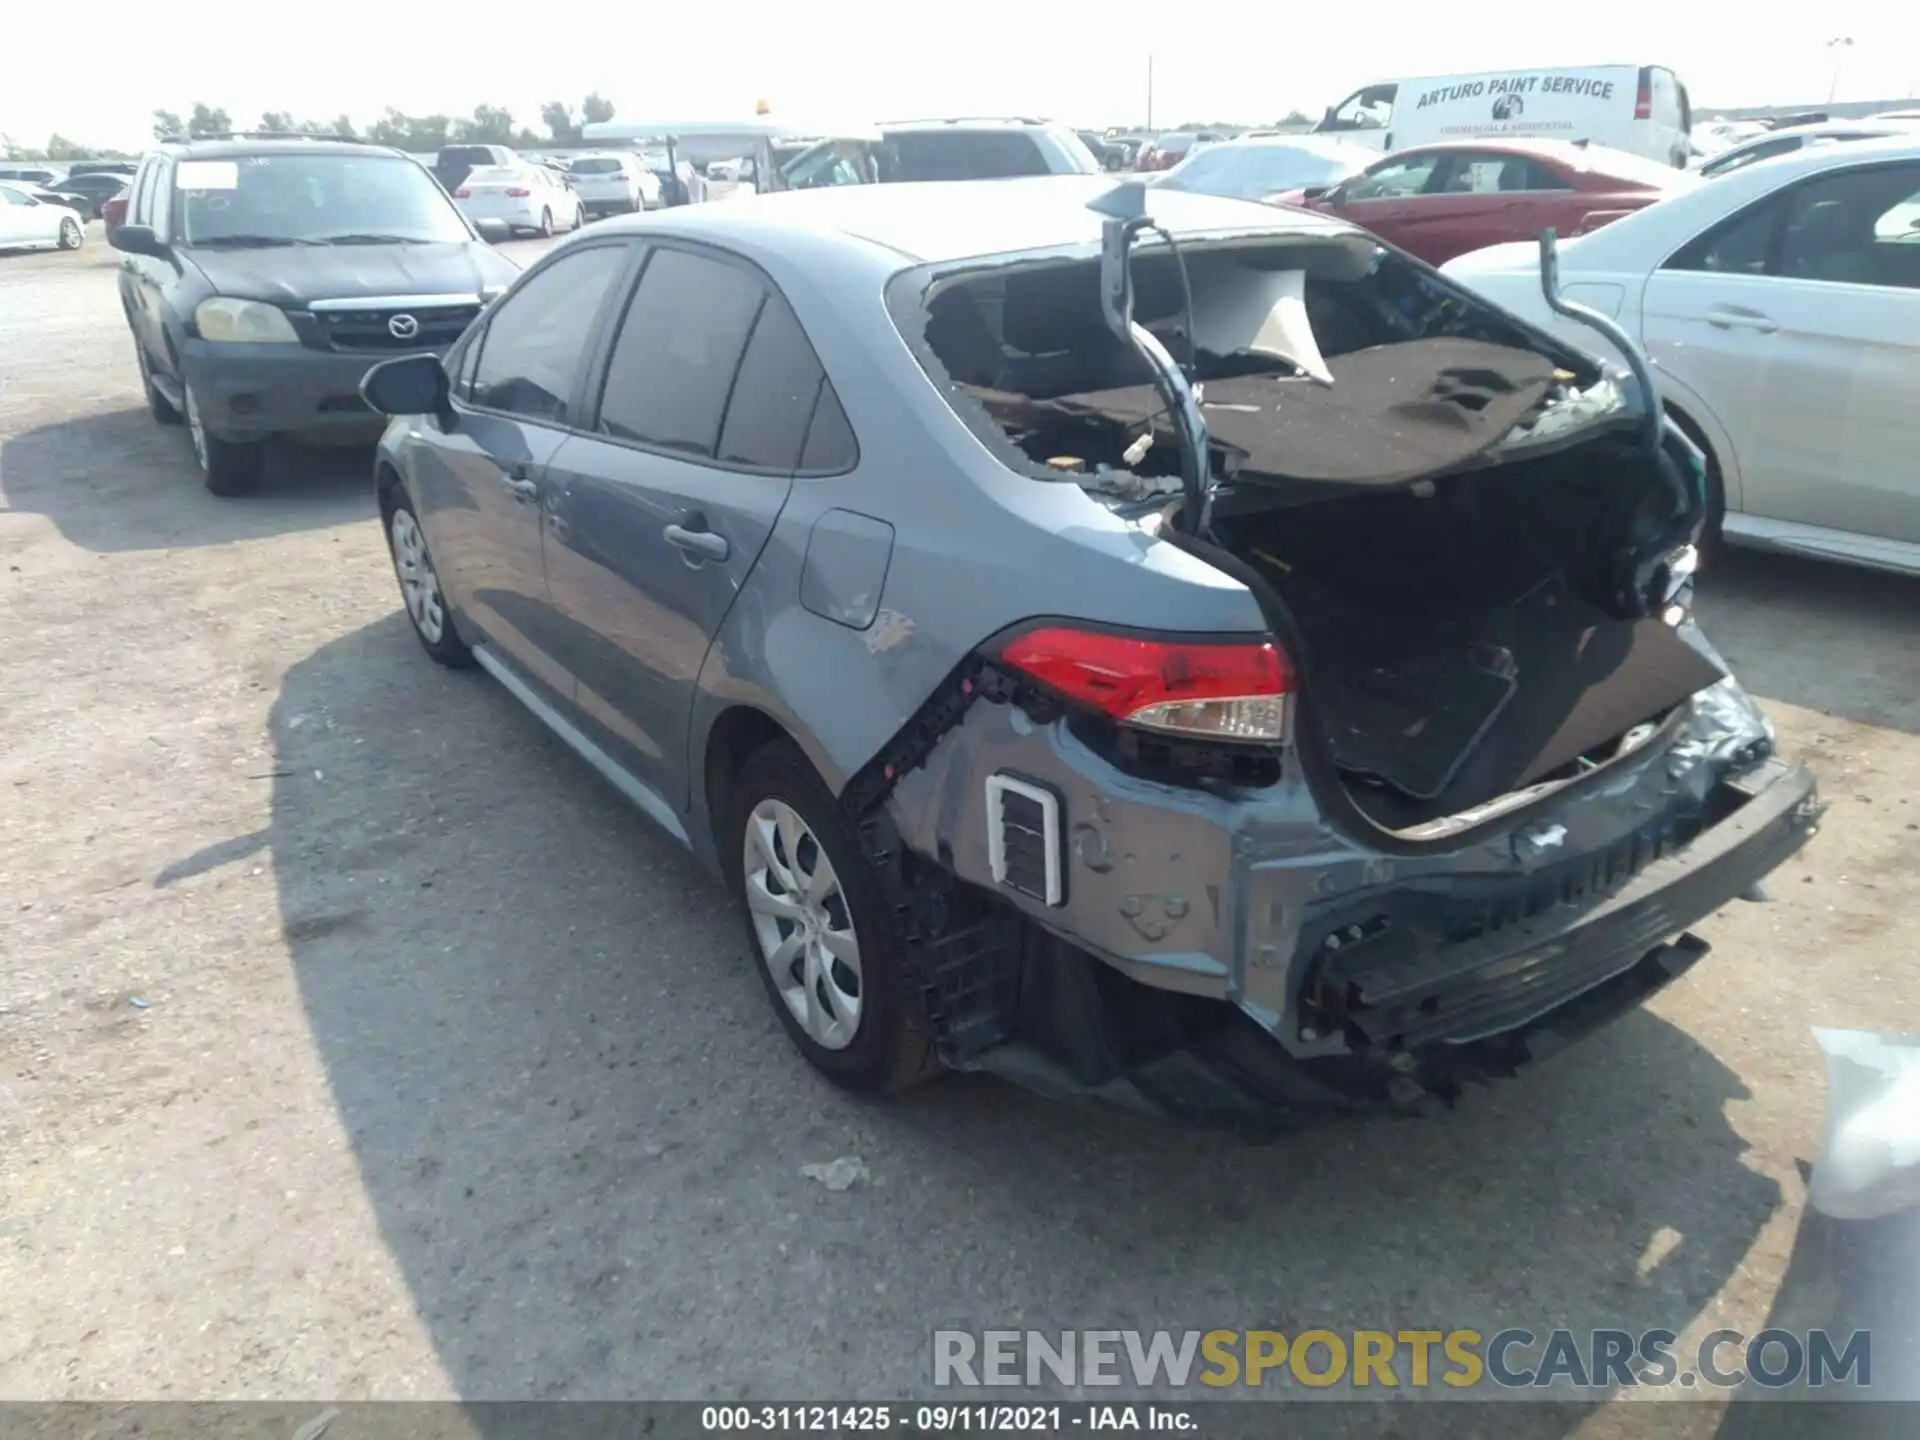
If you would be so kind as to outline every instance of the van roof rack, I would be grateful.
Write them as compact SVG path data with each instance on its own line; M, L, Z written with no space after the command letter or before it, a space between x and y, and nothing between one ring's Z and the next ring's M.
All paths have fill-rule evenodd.
M1043 119L1031 116L1011 115L989 116L964 115L960 116L916 117L894 119L877 122L882 125L1000 123L1008 124L1038 125L1051 123Z
M313 141L363 144L368 142L362 137L355 135L290 131L243 131L204 132L170 135L163 138L160 143L169 144L190 144L195 142L258 139L301 141Z

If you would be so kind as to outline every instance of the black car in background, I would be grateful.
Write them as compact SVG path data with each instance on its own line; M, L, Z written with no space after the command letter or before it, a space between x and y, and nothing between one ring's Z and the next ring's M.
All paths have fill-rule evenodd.
M374 439L383 425L359 397L359 382L372 363L398 355L444 351L519 271L463 216L424 165L395 150L353 142L274 138L163 143L142 161L123 222L107 238L122 255L119 286L150 411L162 423L186 422L207 487L219 496L244 493L256 485L269 438Z
M127 185L128 177L122 174L94 172L76 172L68 175L59 181L43 187L68 198L64 202L90 219L100 218L102 205Z

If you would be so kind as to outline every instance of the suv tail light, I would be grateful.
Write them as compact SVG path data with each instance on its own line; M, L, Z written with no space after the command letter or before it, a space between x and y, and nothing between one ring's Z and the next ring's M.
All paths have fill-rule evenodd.
M1652 79L1650 71L1644 68L1639 73L1634 118L1638 120L1650 119L1652 112Z
M510 187L504 192L507 197L514 198L528 198L532 193L529 189L520 187Z
M454 192L454 198L470 198L471 193L469 189L465 187L459 187Z
M1063 696L1124 724L1196 738L1266 743L1284 742L1288 733L1288 696L1294 687L1293 669L1286 655L1271 639L1217 642L1118 635L1064 627L1044 627L1018 636L1002 650L1002 661Z

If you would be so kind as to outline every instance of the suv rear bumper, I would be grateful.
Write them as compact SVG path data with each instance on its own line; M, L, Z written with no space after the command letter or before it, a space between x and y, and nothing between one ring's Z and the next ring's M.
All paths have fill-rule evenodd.
M358 394L360 381L372 366L393 356L381 354L344 354L319 351L300 345L218 344L189 340L181 348L181 370L196 394L205 428L219 439L245 442L282 434L374 439L383 431L387 419L370 409Z

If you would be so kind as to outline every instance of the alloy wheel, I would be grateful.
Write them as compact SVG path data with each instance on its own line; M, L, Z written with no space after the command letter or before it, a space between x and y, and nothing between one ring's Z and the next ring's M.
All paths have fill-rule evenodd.
M799 812L780 799L763 799L749 814L744 837L744 882L753 931L778 993L806 1035L826 1050L842 1050L852 1043L860 1025L863 992L860 951L846 895L826 851Z
M406 608L412 623L429 645L439 643L445 632L445 610L436 575L428 555L423 534L416 519L410 511L403 508L395 511L390 524L391 549Z

